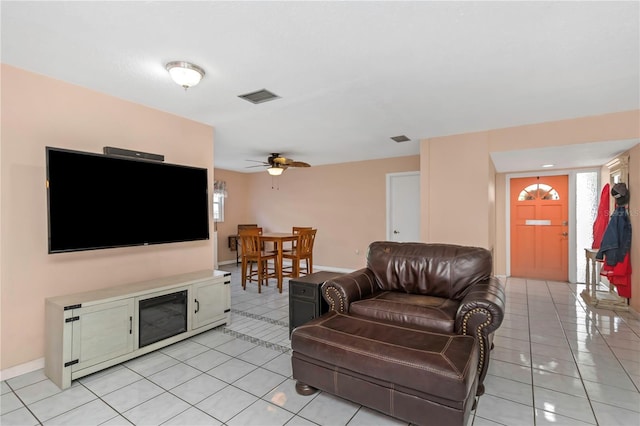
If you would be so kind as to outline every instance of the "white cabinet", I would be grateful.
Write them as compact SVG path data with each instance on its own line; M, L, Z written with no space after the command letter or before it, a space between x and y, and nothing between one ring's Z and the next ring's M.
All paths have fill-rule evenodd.
M192 285L193 305L192 327L194 330L211 324L218 321L226 319L226 323L229 324L230 300L230 280L228 276L224 282L205 282Z
M91 366L132 352L134 348L133 327L134 303L133 298L128 298L111 302L70 310L70 321L67 325L72 327L71 333L72 337L72 359L76 362L73 362L71 372L78 371Z
M62 389L70 387L71 381L192 336L230 322L230 272L206 270L87 292L51 298L47 298L45 307L46 323L45 374ZM162 336L145 345L140 343L141 332L151 315L162 315L163 310L145 311L145 303L149 306L149 300L160 295L169 295L175 292L186 292L187 296L182 298L185 326L169 337ZM157 325L164 323L164 318L158 318L151 321ZM176 313L172 308L171 315Z

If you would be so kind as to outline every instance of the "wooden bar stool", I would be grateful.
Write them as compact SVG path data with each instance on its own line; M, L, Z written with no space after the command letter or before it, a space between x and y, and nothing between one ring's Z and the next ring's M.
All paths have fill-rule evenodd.
M248 228L240 231L239 236L242 243L242 287L246 291L246 280L252 281L257 277L258 287L258 292L261 293L261 287L263 283L268 286L268 279L273 278L277 279L276 269L277 255L275 252L268 252L263 250L260 238L262 232L262 228ZM254 273L250 263L254 261L257 265L257 271ZM269 269L269 263L270 259L273 263L273 268Z
M292 263L291 272L291 277L300 277L300 265L303 260L305 261L306 270L305 275L311 274L313 270L313 249L315 238L317 231L316 229L301 229L299 232L298 238L292 250L282 254L283 258L290 259Z

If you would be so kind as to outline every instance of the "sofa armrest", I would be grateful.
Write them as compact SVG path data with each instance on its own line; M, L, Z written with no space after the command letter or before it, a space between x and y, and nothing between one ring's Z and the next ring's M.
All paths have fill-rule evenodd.
M364 268L348 274L326 281L322 286L322 294L324 298L329 305L329 310L341 313L348 313L350 303L362 299L378 290L374 274L371 270Z
M461 302L456 315L455 327L456 333L474 336L479 344L479 383L482 383L487 371L493 333L500 325L504 317L505 301L505 291L503 283L497 277L493 277L472 286ZM485 389L478 388L478 396Z

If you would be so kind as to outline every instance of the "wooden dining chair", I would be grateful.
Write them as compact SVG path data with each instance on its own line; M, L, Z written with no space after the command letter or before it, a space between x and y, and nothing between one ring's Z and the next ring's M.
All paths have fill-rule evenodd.
M241 241L239 237L240 231L244 229L252 228L256 228L259 226L256 224L238 224L237 226L236 243L236 265L238 265L240 261L242 251L241 248Z
M305 227L293 226L292 229L292 234L295 235L299 235L300 231L303 230L307 230L314 229L311 227ZM289 247L283 247L283 252L286 251L290 251L294 249L297 243L297 240L295 240L291 242L291 246Z
M282 253L283 259L290 259L292 264L291 269L291 277L299 277L301 270L300 266L302 261L305 261L306 270L305 275L311 274L313 269L313 248L317 229L300 229L295 246L291 251Z
M242 243L242 286L245 291L247 279L250 283L256 278L258 285L258 292L261 293L261 288L262 284L268 285L268 279L273 278L277 279L276 269L277 253L265 251L262 247L260 237L262 233L262 228L256 227L239 230L239 237ZM251 262L256 262L257 269L254 273ZM269 268L269 261L273 261L273 267Z

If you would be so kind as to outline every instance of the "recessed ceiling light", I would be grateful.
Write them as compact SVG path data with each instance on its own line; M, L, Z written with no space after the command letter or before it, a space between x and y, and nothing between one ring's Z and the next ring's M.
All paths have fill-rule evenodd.
M540 167L545 168L550 168L556 166L553 164L544 164Z

